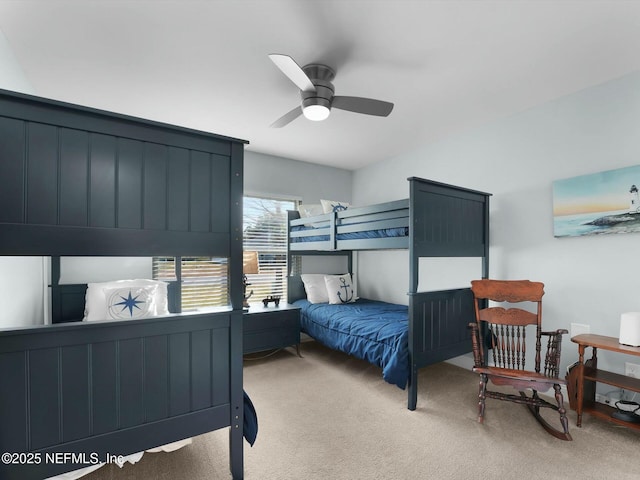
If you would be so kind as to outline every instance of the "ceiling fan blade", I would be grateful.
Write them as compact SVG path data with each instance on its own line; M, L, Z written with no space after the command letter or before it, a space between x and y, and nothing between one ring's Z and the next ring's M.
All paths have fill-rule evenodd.
M299 105L281 117L270 125L270 127L275 128L280 128L285 126L302 114L302 109Z
M393 109L394 105L393 103L368 98L345 96L334 96L332 100L332 108L335 108L350 111L358 113L379 116L388 116Z
M281 54L269 54L268 56L283 73L301 90L307 92L315 92L316 88L309 78L298 64L289 56Z

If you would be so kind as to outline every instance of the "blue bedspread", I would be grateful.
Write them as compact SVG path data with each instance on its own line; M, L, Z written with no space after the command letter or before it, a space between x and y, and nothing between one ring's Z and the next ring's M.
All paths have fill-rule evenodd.
M384 380L403 389L406 387L409 375L408 335L408 307L371 300L361 299L354 303L334 305L325 303L313 304L305 299L293 302L301 308L301 329L318 341L329 347L363 359L382 368Z

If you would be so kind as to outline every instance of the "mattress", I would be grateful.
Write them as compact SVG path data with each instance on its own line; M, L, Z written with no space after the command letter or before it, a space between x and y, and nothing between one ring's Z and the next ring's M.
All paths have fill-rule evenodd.
M360 299L352 303L334 305L325 303L313 304L305 299L294 301L294 305L301 307L301 329L316 340L329 347L357 357L381 368L384 380L403 389L407 386L409 374L408 329L408 307L406 306L365 299Z
M409 231L408 227L396 227L392 228L388 228L375 230L369 230L358 232L338 233L336 236L336 240L346 240L369 239L377 238L400 237L405 237L409 235ZM291 243L327 241L329 240L329 235L323 235L321 234L302 237L291 237ZM311 231L315 229L314 227L302 226L293 226L291 229L292 232L307 231ZM324 230L326 233L326 228Z

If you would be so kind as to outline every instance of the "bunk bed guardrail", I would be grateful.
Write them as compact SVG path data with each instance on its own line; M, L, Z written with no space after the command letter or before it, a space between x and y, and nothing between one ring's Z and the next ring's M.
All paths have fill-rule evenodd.
M290 212L289 226L290 249L294 251L315 250L353 250L376 249L407 249L409 240L408 233L410 219L409 210L409 201L405 199L374 206L352 208L312 217L299 218L299 212Z

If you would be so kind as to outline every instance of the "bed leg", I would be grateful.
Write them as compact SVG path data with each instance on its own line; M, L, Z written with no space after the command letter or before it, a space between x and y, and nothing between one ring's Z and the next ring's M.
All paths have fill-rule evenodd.
M414 367L412 367L410 373L408 389L408 409L412 411L416 409L417 401L417 369Z
M241 480L244 478L243 455L243 439L242 424L237 429L234 424L230 428L229 438L230 454L230 467L231 475L233 480Z

